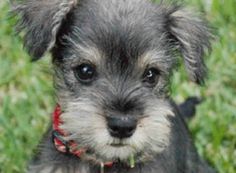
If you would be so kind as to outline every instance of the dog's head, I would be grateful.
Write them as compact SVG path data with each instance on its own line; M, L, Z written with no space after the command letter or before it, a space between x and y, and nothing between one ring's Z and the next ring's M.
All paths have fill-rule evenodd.
M83 0L79 1L75 0L27 0L20 5L16 6L15 11L19 13L21 17L18 28L25 31L24 39L26 48L34 60L40 59L48 50L52 53L55 70L55 86L57 90L58 102L63 108L63 124L61 128L70 134L66 140L76 140L80 145L93 151L97 158L104 160L118 159L125 160L131 155L151 155L162 152L170 144L171 124L170 117L175 116L168 102L168 83L177 59L178 51L182 56L188 73L191 79L197 83L203 83L206 71L203 59L206 49L210 47L209 39L210 35L209 31L203 20L193 15L179 5L154 4L145 0Z

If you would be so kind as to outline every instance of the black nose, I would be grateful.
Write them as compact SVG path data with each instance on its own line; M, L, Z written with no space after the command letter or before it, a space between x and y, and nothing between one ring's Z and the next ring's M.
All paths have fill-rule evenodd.
M135 131L137 123L137 122L134 118L118 116L112 116L107 118L109 134L110 132L111 136L119 138L127 138L132 136Z

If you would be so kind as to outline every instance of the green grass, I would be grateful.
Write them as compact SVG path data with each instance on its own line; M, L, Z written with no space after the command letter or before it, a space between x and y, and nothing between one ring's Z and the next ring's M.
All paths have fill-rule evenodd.
M209 78L207 81L206 86L201 88L188 81L182 67L180 72L174 74L172 90L175 100L182 101L188 96L193 95L198 95L204 97L206 101L198 107L197 115L189 124L194 137L196 145L200 154L206 158L220 173L236 173L236 28L236 0L207 0L209 1L200 0L186 1L192 6L206 12L208 19L215 28L216 39L213 43L213 53L205 59L209 68ZM7 14L8 9L5 3L1 1L0 4L0 173L20 173L24 172L27 162L30 158L35 147L48 125L48 121L54 105L52 82L50 72L51 74L50 58L46 58L36 63L31 63L30 59L22 49L21 39L14 35L13 26L14 20L10 19Z

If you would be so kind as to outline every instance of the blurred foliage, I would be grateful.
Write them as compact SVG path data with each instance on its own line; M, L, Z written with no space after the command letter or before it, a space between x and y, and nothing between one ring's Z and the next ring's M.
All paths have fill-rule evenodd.
M205 87L200 88L187 80L183 65L175 74L173 78L172 93L175 99L180 102L190 95L197 95L202 97L206 100L198 107L197 115L189 124L195 139L195 143L200 154L206 158L220 173L236 173L236 68L236 0L185 0L187 4L205 13L208 20L213 27L216 38L213 42L213 50L210 56L206 57L206 62L209 69L209 78ZM0 1L0 6L0 154L0 173L20 173L24 172L27 162L30 158L34 149L48 125L50 114L53 109L54 103L51 73L50 58L45 58L36 63L31 63L29 57L22 49L22 43L20 38L16 37L13 29L14 19L10 18L7 12L9 9L4 1Z

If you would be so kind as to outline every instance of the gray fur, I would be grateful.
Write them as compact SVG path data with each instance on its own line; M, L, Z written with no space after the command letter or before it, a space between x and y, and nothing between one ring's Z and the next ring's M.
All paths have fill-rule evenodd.
M17 28L18 32L25 30L24 43L26 48L34 60L36 60L44 55L45 52L51 50L51 48L55 46L56 36L63 22L66 18L67 14L77 5L77 0L24 0L21 4L13 6L13 12L18 14L22 18L19 21Z
M82 0L78 2L71 0L63 1L53 0L49 1L43 0L28 0L16 6L14 11L20 14L19 26L21 30L25 31L25 43L26 47L35 60L39 58L46 52L51 51L53 60L55 88L57 92L58 103L62 108L63 112L61 116L63 123L60 127L69 134L63 140L74 140L83 148L89 148L89 151L80 158L58 152L52 142L51 129L46 133L46 137L42 140L39 152L34 160L30 165L28 173L99 173L101 163L112 160L120 160L110 168L105 168L105 173L190 173L213 173L210 167L200 159L192 142L184 121L175 105L169 97L169 81L177 60L174 50L179 50L183 56L187 70L192 80L201 84L205 75L205 66L203 60L205 49L210 47L209 41L210 35L207 27L201 19L188 16L184 9L176 5L154 4L147 0ZM131 117L138 122L135 132L131 137L123 139L112 137L108 131L107 118L112 116L123 117ZM77 79L75 68L84 63L92 64L96 69L96 75L91 83L86 84ZM158 81L153 85L148 85L143 78L146 70L152 68L158 69ZM131 168L126 165L131 155L135 156L137 162L135 168ZM118 144L123 147L113 147Z
M170 14L170 18L169 19L171 24L170 27L170 32L179 45L179 49L183 56L186 68L189 74L190 79L195 82L199 84L203 84L206 76L206 72L207 72L205 64L203 60L204 55L206 51L210 49L210 43L209 41L212 37L209 28L204 20L196 16L189 10L185 9L181 7L176 7L178 8L173 10Z

